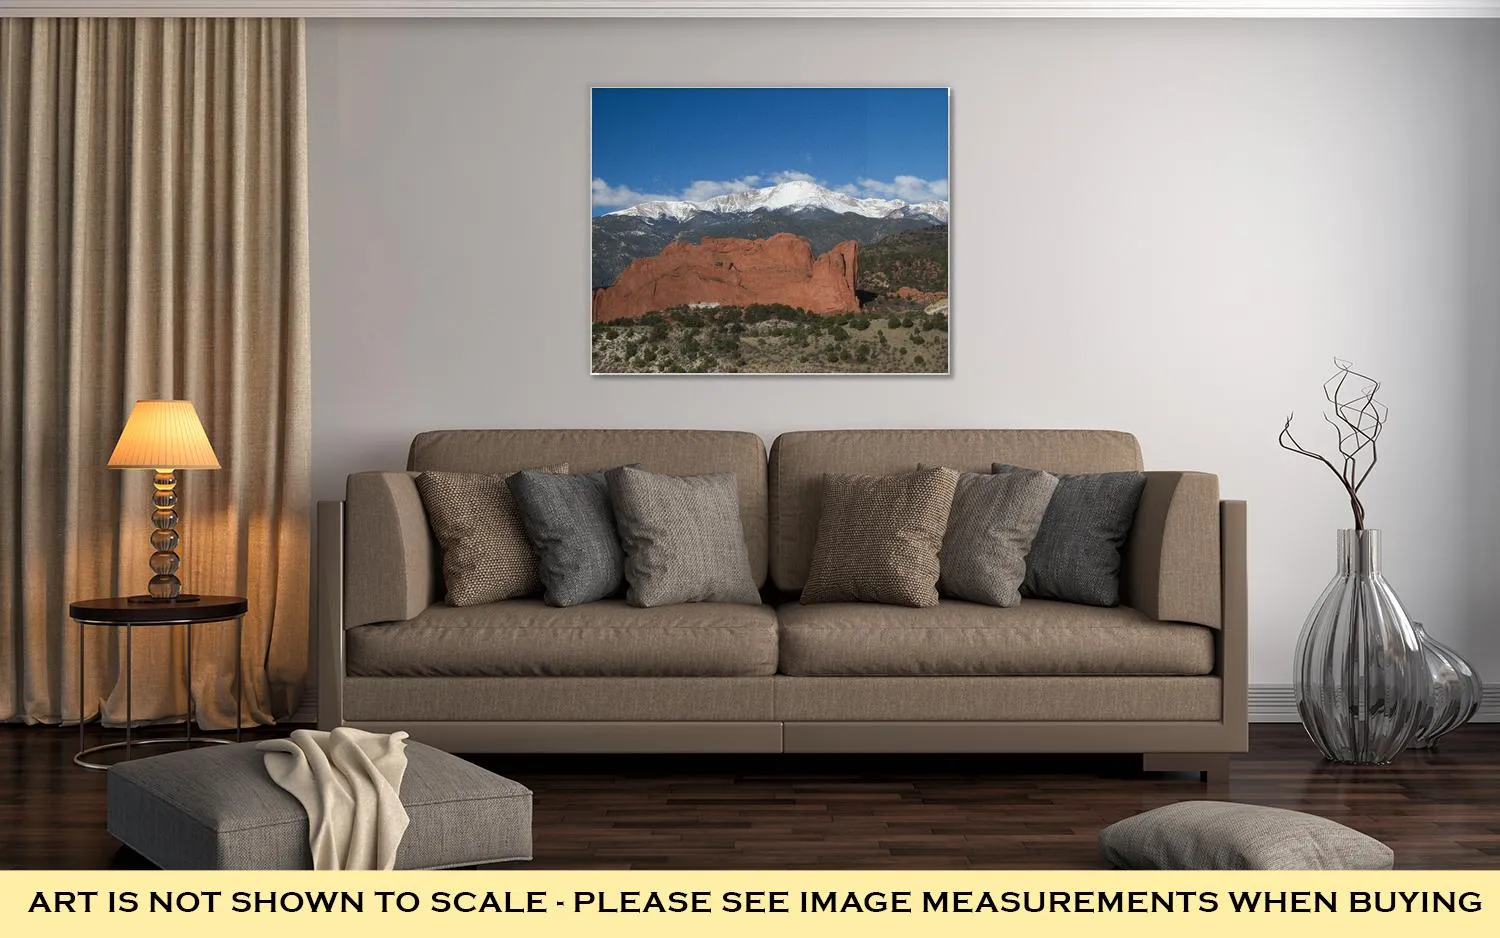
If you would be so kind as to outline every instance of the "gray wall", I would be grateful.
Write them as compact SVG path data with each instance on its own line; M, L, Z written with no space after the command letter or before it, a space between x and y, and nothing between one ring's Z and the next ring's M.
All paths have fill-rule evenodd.
M1107 427L1135 431L1152 467L1218 471L1225 495L1251 502L1252 682L1288 683L1294 635L1332 570L1334 533L1349 517L1328 471L1275 447L1276 430L1291 409L1306 440L1329 443L1317 409L1332 355L1347 357L1385 381L1392 423L1366 491L1371 523L1388 531L1387 574L1420 620L1500 674L1497 400L1500 114L1500 25L1435 21L312 21L308 25L312 206L315 493L338 498L348 471L400 467L413 432L439 426L634 426L742 428L765 435L798 428L900 426ZM589 377L588 89L595 84L800 83L946 83L954 89L952 377Z

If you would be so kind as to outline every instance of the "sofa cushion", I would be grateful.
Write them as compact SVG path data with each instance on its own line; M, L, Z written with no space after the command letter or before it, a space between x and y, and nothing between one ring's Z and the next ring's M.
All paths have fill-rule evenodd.
M1008 609L948 599L929 609L853 603L806 605L791 603L780 607L780 671L788 675L983 675L1072 674L1198 675L1211 673L1214 663L1214 631L1203 626L1157 622L1128 607L1104 608L1030 599Z
M945 596L1003 607L1017 606L1021 600L1020 588L1027 574L1026 560L1057 483L1057 478L1046 472L1035 470L1003 474L961 473L940 554L939 592Z
M504 474L425 471L415 479L432 531L442 549L442 561L447 603L453 606L480 605L532 594L540 590L536 558L528 539ZM566 464L541 470L547 472L567 472Z
M997 459L1054 473L1091 473L1142 469L1141 451L1133 435L1116 431L1078 430L879 429L798 431L780 434L773 443L770 459L770 488L771 576L777 587L789 591L800 590L806 582L819 522L823 474L828 473L860 473L881 475L907 471L919 464L948 466L960 471L987 472Z
M800 600L804 603L860 601L918 607L935 606L938 602L939 556L959 474L950 468L922 468L894 475L828 474L823 479L822 509L810 572Z
M758 435L745 431L625 429L494 429L486 430L442 430L419 433L411 444L407 468L413 470L439 469L474 472L510 472L536 466L567 462L572 473L589 473L634 463L649 471L681 476L733 471L736 477L741 522L752 574L757 586L765 583L767 563L767 488L765 443Z
M1087 474L1061 474L1027 558L1027 572L1023 587L1023 595L1100 606L1112 606L1120 603L1120 577L1123 549L1130 532L1146 478L1142 472L1114 472ZM1031 471L1018 466L997 463L991 468L997 474Z
M596 601L617 594L623 584L623 555L603 472L569 475L524 470L506 479L528 538L536 553L538 576L544 589L544 601L553 606L570 606Z
M413 620L348 629L345 648L349 676L752 676L774 674L777 666L776 614L770 607L740 604L696 603L642 609L616 599L562 608L547 606L540 599L524 599L473 607L431 606Z
M735 477L732 472L692 476L669 476L627 466L609 470L605 476L624 555L624 574L628 587L626 600L633 606L651 607L698 602L760 604L759 591L751 575L739 514Z

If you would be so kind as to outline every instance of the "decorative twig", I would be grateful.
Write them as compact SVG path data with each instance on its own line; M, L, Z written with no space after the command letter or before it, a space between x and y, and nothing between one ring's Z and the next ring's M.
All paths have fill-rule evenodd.
M1380 382L1353 369L1352 363L1335 358L1337 372L1324 383L1325 397L1332 406L1332 412L1323 415L1325 421L1336 430L1343 469L1339 469L1325 456L1302 446L1291 433L1293 415L1289 414L1278 437L1281 448L1321 462L1339 479L1349 498L1357 530L1364 530L1365 510L1358 493L1378 460L1378 439L1388 418L1388 410L1375 396L1381 387ZM1364 383L1357 392L1345 392L1350 378ZM1368 449L1368 462L1361 471L1359 462Z

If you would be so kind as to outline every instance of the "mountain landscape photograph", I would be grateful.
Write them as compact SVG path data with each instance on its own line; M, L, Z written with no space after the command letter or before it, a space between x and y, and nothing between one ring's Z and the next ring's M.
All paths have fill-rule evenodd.
M592 96L592 373L597 374L947 374L949 369L949 101L946 87L882 88L594 88Z

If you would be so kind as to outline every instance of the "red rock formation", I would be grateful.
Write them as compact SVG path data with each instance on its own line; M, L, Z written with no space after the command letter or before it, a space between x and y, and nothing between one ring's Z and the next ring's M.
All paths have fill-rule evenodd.
M705 238L698 244L675 241L654 257L635 260L610 287L594 291L593 322L604 322L622 318L636 318L651 311L689 304L712 304L741 307L753 304L783 304L821 314L858 312L859 306L854 287L857 273L858 242L846 240L815 259L807 239L781 232L766 239Z
M909 286L902 286L896 292L896 296L903 299L908 299L925 303L932 303L947 299L947 294L943 292L924 292Z

